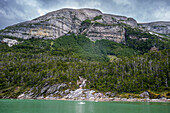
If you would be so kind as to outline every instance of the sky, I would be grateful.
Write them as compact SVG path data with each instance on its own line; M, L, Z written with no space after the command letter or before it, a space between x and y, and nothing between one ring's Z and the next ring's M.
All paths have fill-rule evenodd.
M137 22L142 23L157 21L170 21L170 0L0 0L0 29L2 29L10 25L16 24L22 22L34 19L35 18L43 15L49 12L57 10L64 8L72 8L76 9L83 8L93 8L98 9L104 13L118 15L124 16L131 17L137 20Z

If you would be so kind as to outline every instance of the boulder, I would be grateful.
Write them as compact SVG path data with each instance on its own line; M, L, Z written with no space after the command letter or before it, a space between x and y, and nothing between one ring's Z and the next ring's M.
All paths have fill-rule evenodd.
M11 47L14 45L16 45L20 43L16 40L5 38L0 42L5 43L7 43L8 46Z
M138 96L145 98L149 98L149 92L145 91Z

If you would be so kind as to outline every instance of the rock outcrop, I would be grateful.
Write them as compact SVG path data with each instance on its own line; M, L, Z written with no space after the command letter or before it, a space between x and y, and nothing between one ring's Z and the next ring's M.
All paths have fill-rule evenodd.
M85 79L79 76L79 79L81 80L77 80L77 86L78 84L80 88L84 88L86 85L86 83L87 79Z
M85 87L87 79L85 79L81 77L78 78L81 79L77 81L77 85L79 85L79 88L75 90L71 90L69 86L70 85L65 84L65 83L50 85L47 83L46 83L42 86L32 87L30 90L26 91L18 96L17 98L20 99L61 99L78 100L96 100L105 99L110 97L114 97L116 95L112 93L111 92L106 94L106 97L103 93L97 92L93 90L87 89L82 89Z
M149 98L149 92L146 91L142 93L138 96L145 98Z
M142 23L138 24L135 19L122 16L109 14L105 14L100 11L96 9L90 9L86 8L82 9L74 9L64 8L66 9L62 9L48 13L45 15L32 20L21 23L11 26L7 27L3 30L0 31L0 35L5 35L12 36L25 39L35 38L48 39L55 39L71 32L77 34L85 34L93 41L104 39L106 39L114 41L120 43L124 43L125 41L125 25L131 26L133 28L137 27L145 31L150 31L163 34L169 35L170 33L170 22L160 22L146 23Z
M164 97L165 96L161 97L160 95L155 95L150 92L146 91L145 91L138 96L142 98L140 99L135 98L132 96L130 94L128 98L122 97L115 93L109 92L102 93L97 91L84 88L81 86L86 83L83 81L87 81L88 80L81 77L78 78L81 80L77 81L78 85L80 85L78 89L72 90L71 91L70 83L68 84L63 83L50 85L49 83L45 83L44 86L40 86L32 87L30 90L26 91L18 96L17 98L20 99L38 99L57 100L79 100L98 101L122 101L141 102L169 102L170 100ZM6 98L5 96L4 98ZM151 98L153 99L150 99Z
M144 23L140 23L138 24L140 28L144 28L143 29L158 33L163 34L170 36L170 21L168 22L158 22Z
M19 99L28 99L32 98L37 99L44 99L49 97L52 98L52 97L55 98L60 98L64 96L70 92L70 90L68 89L64 91L65 88L68 88L67 84L63 83L59 84L55 84L53 85L45 84L45 85L41 87L39 86L40 87L36 86L38 87L33 87L29 90L23 93L18 96Z
M21 42L19 42L16 40L5 38L3 38L0 42L2 43L6 43L9 47L13 47L11 46L16 45L20 43Z
M137 24L137 23L134 19L121 16L107 14L103 14L101 11L94 9L86 9L88 8L82 9L69 9L65 8L67 9L63 9L51 12L45 15L29 21L10 26L6 28L0 32L1 35L7 35L25 39L28 39L33 37L35 38L50 39L54 39L64 35L70 32L72 32L76 34L85 33L86 33L88 37L92 40L96 40L105 39L112 40L119 43L124 42L125 38L125 31L121 24L122 23L128 24L136 28ZM87 20L91 21L88 24ZM85 23L87 24L82 24Z

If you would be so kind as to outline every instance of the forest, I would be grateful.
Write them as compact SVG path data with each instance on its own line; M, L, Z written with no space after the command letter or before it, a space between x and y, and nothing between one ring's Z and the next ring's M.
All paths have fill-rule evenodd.
M13 37L1 36L9 38L16 39L23 42L19 44L12 47L8 47L5 43L0 43L0 97L7 93L12 95L12 93L16 87L20 87L20 89L16 95L22 93L28 88L39 85L43 85L47 82L50 84L63 83L67 83L72 82L72 89L78 88L77 84L77 80L79 76L87 79L88 80L86 88L91 89L102 92L106 92L108 91L112 92L125 93L138 93L149 90L157 92L170 91L169 56L170 50L168 46L167 42L159 41L154 37L152 37L154 42L155 46L159 48L159 51L149 51L153 45L149 43L150 39L145 42L134 39L127 38L126 44L122 44L107 40L99 40L95 42L91 41L86 36L82 35L69 34L54 40L46 40L31 38L33 39L26 40L18 39ZM126 35L129 36L128 33L133 31L129 30Z

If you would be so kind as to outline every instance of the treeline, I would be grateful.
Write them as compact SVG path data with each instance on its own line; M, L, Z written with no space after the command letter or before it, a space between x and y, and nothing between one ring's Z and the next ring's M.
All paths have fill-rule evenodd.
M150 89L150 90L155 91L160 91L169 90L170 83L169 66L169 50L165 50L163 51L155 52L151 52L141 56L131 57L124 57L118 58L113 62L91 62L83 60L76 58L60 56L55 56L47 54L34 54L16 53L10 52L1 54L0 57L0 89L2 90L10 87L14 87L18 86L23 87L32 87L38 85L43 85L47 82L51 84L62 83L67 83L72 82L72 88L75 89L79 87L76 84L78 76L82 76L88 80L86 88L102 91L121 92L131 92L136 93Z

